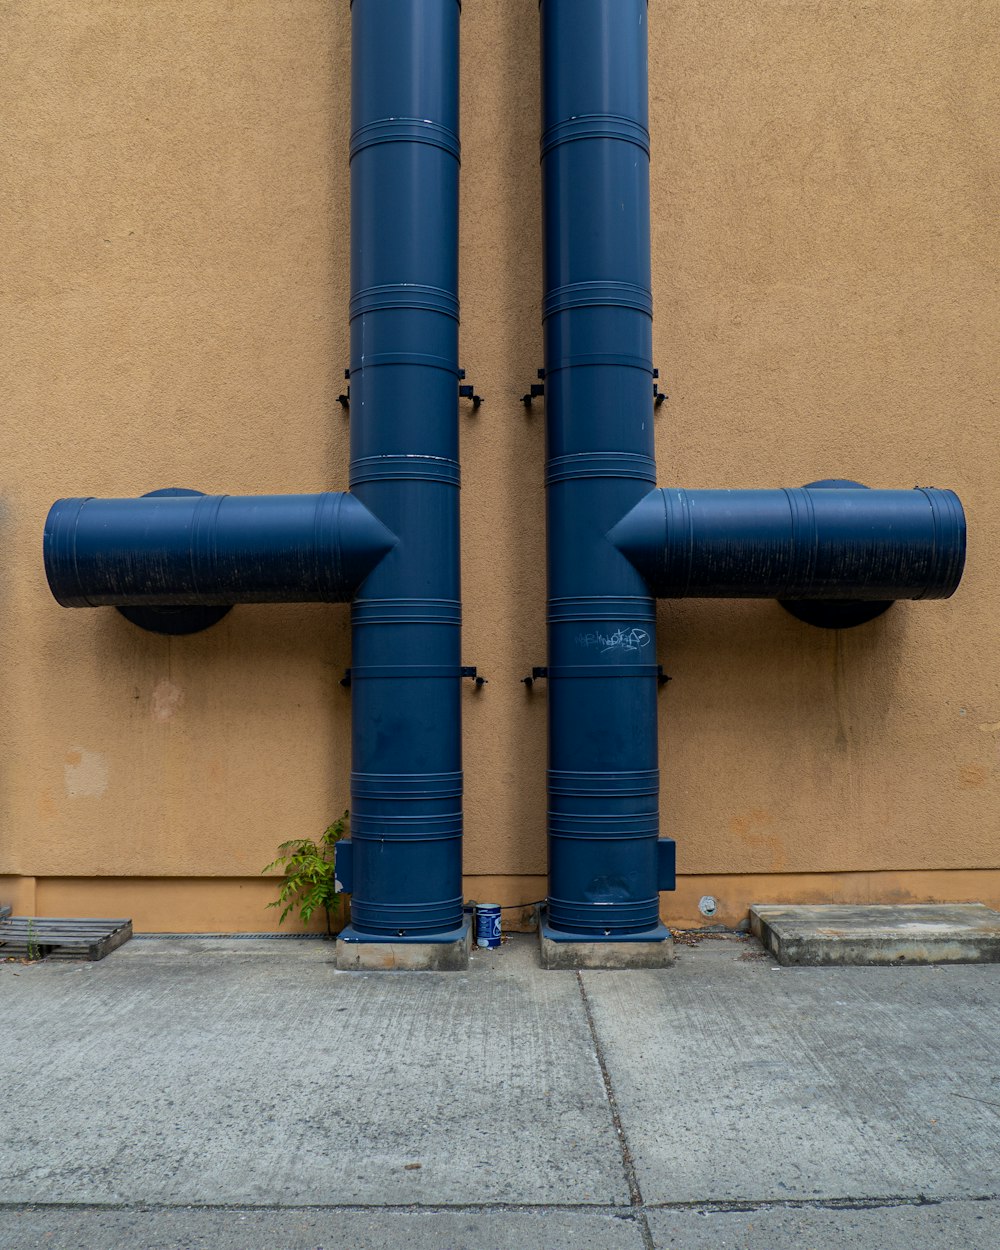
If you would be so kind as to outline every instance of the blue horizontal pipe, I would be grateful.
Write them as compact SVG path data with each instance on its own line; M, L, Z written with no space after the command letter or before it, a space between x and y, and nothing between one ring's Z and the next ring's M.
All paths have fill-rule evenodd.
M194 493L152 495L133 499L78 498L57 500L48 513L43 542L46 575L54 597L64 607L126 606L172 607L176 606L349 600L362 580L395 545L395 536L357 499L346 493L262 496L208 496Z
M795 600L862 600L937 599L952 596L960 581L965 560L966 528L963 507L953 491L930 488L891 490L838 487L828 489L716 490L656 489L646 494L607 535L643 576L652 594L662 598L771 598Z

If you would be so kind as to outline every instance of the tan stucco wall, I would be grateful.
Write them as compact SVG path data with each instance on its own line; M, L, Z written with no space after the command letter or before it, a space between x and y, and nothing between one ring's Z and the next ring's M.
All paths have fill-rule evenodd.
M8 0L0 4L1 266L0 436L2 441L0 624L0 898L43 913L134 914L138 928L266 929L276 920L258 872L282 838L317 832L348 803L349 699L337 682L350 657L346 607L239 608L208 634L173 641L139 632L112 611L62 611L47 593L39 551L46 508L61 494L130 495L169 484L236 493L347 488L347 422L336 401L347 356L349 12L343 0ZM660 657L674 680L660 697L663 831L678 838L682 888L664 907L671 920L696 920L699 893L717 893L731 921L755 898L976 897L1000 905L1000 626L996 616L998 155L998 0L651 0L655 349L670 398L657 417L660 480L694 487L797 484L822 476L857 477L874 486L949 485L961 492L970 522L969 564L953 601L900 605L879 622L843 635L810 630L768 603L689 602L660 606ZM483 692L465 691L468 894L518 903L544 893L544 684L529 693L518 678L544 660L543 414L518 402L540 363L537 0L465 0L463 18L463 362L487 401L477 415L462 414L465 658L491 679Z

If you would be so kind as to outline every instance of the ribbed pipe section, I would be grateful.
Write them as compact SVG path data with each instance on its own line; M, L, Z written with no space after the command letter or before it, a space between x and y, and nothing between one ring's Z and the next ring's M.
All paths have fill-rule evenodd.
M458 357L459 5L455 0L353 0L351 187L351 491L396 534L399 544L363 584L352 607L352 746L351 823L353 843L352 924L343 936L349 940L428 940L451 935L462 925L461 616L459 573Z
M394 536L355 497L337 491L308 495L239 496L206 496L194 491L167 491L130 499L75 498L58 500L51 508L45 525L43 547L46 572L52 594L63 607L175 607L290 602L335 602L348 600L374 565L395 544Z
M546 920L551 934L596 939L642 934L658 926L657 858L658 786L656 719L655 604L640 574L605 535L647 493L656 479L653 452L646 30L646 0L542 0L543 134L541 145L545 248L543 309L545 344L547 445L549 775L548 779L549 891Z
M664 488L651 491L611 531L609 537L631 559L657 597L772 598L787 600L881 601L947 598L957 590L965 564L966 526L963 508L954 491L929 488L906 490L872 490L819 483L812 487L765 490L692 490Z

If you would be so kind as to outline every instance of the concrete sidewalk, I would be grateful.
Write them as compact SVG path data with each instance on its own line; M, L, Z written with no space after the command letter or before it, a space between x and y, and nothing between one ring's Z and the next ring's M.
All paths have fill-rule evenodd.
M1000 1240L1000 966L780 969L752 940L712 939L679 950L675 968L641 972L545 972L533 939L518 936L497 953L476 952L469 973L340 973L326 942L277 940L135 940L97 964L0 965L0 1006L4 1061L0 1107L0 1248L138 1247L461 1250L651 1250L795 1250L851 1247L994 1250Z

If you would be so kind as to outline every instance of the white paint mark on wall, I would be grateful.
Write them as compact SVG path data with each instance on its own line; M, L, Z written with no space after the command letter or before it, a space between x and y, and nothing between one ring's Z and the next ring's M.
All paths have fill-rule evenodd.
M151 715L154 722L163 723L169 721L181 707L184 697L183 690L165 677L158 682L153 691L151 702Z
M99 798L104 794L108 786L108 765L105 757L100 753L79 749L75 749L67 753L64 766L65 790L70 798L85 797Z

